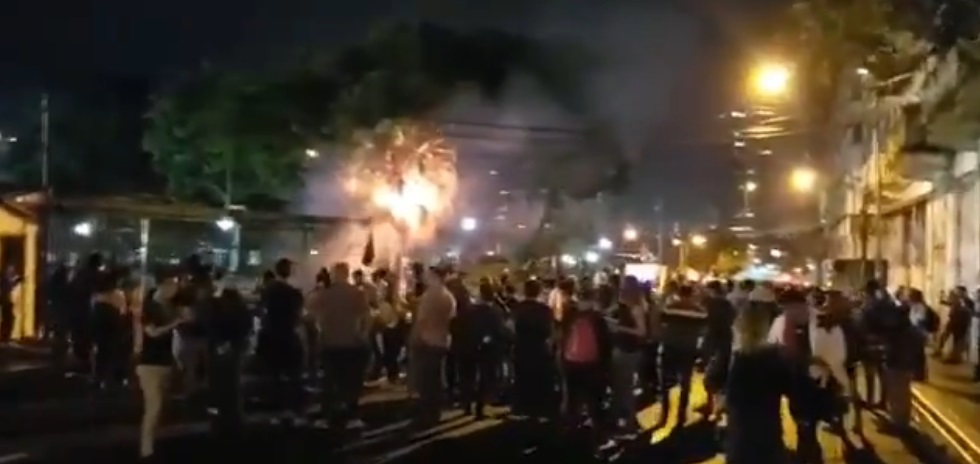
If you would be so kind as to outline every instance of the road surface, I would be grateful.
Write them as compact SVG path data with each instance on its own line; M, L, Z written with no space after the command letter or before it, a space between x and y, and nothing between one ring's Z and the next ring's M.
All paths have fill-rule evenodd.
M408 404L403 391L389 389L374 392L365 398L364 415L366 426L360 436L344 436L311 428L287 428L271 425L259 418L250 423L243 439L231 445L218 443L208 436L206 423L186 422L167 426L158 448L162 462L213 463L217 459L240 459L297 463L407 464L441 462L512 464L539 462L596 462L587 435L562 431L545 424L496 418L477 421L453 411L445 412L441 426L415 437L405 428ZM0 443L0 464L10 462L44 464L90 462L117 464L136 462L136 425L97 427L55 435L40 435ZM665 428L655 431L649 430L638 438L604 454L602 459L625 463L724 463L719 451L716 426L697 420L697 414L690 414L691 422L676 430L673 416ZM826 462L908 464L932 461L916 447L910 449L899 438L878 432L878 418L868 414L864 428L867 437L849 436L853 447L845 446L842 439L822 430L820 436ZM642 425L649 428L659 415L658 406L652 406L637 415ZM791 448L795 446L792 421L787 416L785 438ZM692 404L698 404L704 399L704 391L696 387Z

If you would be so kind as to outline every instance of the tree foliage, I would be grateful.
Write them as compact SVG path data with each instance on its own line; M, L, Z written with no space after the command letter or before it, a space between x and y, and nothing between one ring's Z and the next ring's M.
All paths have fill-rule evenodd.
M829 123L838 100L848 89L848 85L858 84L855 71L862 67L870 70L872 74L884 80L911 69L919 63L929 49L926 32L935 9L932 0L910 0L902 3L889 0L797 0L790 8L781 39L784 48L793 52L796 69L794 75L811 124L823 126Z
M499 97L514 72L528 73L557 101L569 108L580 108L572 76L577 74L566 66L574 54L555 53L550 44L541 44L528 38L494 31L467 33L423 23L419 24L390 24L377 28L365 42L349 47L328 58L307 63L280 76L244 76L232 73L208 71L158 96L149 114L150 126L145 145L154 156L156 166L167 179L174 195L193 196L205 193L212 197L227 195L222 176L231 171L235 201L257 194L282 197L297 187L302 172L304 146L315 143L357 143L357 134L389 121L428 120L459 88L468 87L491 99Z
M153 154L155 167L168 181L169 192L176 197L206 199L216 202L228 201L234 203L256 197L285 198L300 181L306 146L304 138L293 127L293 111L279 82L258 81L239 74L208 72L166 94L157 97L148 116L150 123L144 137L144 148Z

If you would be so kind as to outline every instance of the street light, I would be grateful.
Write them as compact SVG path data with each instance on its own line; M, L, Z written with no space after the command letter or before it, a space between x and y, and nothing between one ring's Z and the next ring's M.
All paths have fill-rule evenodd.
M770 97L779 96L786 94L789 88L792 73L788 67L781 64L769 63L761 66L755 70L752 79L752 86L754 91L761 95Z
M707 243L707 238L703 235L699 234L691 235L690 243L696 247L704 247Z
M638 239L639 233L637 229L633 227L627 227L623 232L623 239L626 241L634 241Z
M232 218L227 216L219 219L215 222L216 226L222 231L227 232L233 229L236 225L236 221Z
M600 258L600 257L599 253L589 250L591 251L587 251L584 255L584 260L588 263L593 264L598 262Z
M745 191L750 193L756 191L758 187L757 183L753 181L748 181L744 183L743 187Z
M806 193L814 190L818 178L817 173L814 169L807 167L801 167L793 170L790 176L790 183L792 188L797 191Z
M311 148L307 148L305 151L306 156L310 158L318 158L320 153L316 150Z
M613 242L609 239L605 237L600 237L597 243L598 248L602 250L609 250L613 248Z
M478 221L472 217L464 217L460 223L460 227L463 231L467 232L471 232L477 229L478 225Z
M86 221L74 225L73 229L73 233L79 236L85 237L89 237L93 234L94 230L94 225L90 222Z

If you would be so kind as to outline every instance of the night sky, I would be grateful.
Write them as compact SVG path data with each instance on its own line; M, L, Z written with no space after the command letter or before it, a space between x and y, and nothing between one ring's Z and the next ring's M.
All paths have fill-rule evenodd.
M158 81L206 62L258 70L281 66L301 50L331 50L364 37L373 22L388 18L431 20L464 28L485 27L503 28L546 38L581 41L605 59L590 76L588 92L605 118L614 121L624 146L642 177L623 203L624 216L650 215L655 196L666 196L670 215L687 220L706 221L725 213L734 204L728 146L717 135L715 115L730 105L739 79L732 79L753 48L752 22L766 13L765 4L781 3L777 0L617 0L497 0L486 2L467 0L361 0L355 1L271 0L5 0L0 21L0 102L8 107L47 81L70 79L74 76L138 77ZM513 90L501 105L466 104L465 97L446 105L452 118L556 127L572 122L533 88L515 79ZM478 155L477 169L486 169L489 155Z

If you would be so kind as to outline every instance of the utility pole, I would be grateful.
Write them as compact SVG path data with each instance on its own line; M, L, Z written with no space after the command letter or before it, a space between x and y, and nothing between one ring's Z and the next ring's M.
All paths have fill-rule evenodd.
M656 202L654 208L656 224L657 224L657 244L656 242L657 258L662 265L664 262L664 249L666 228L665 228L664 205L663 197L659 197Z
M875 242L874 259L874 276L883 284L885 284L883 253L884 225L882 213L883 199L883 169L879 143L879 122L875 120L871 136L871 146L874 175L874 205L875 209L873 222Z
M42 147L41 158L41 181L42 187L47 195L50 186L49 161L50 133L50 123L49 98L47 93L43 93L41 99L40 105L41 121L41 143Z
M37 237L38 243L36 254L37 259L34 271L35 283L35 315L34 328L35 332L41 326L36 318L38 313L50 315L47 294L49 289L46 284L50 275L49 262L50 251L52 240L51 228L53 207L53 193L50 183L50 122L49 95L45 92L41 94L40 105L40 133L41 151L40 155L41 171L41 188L43 196L43 202L39 212L39 223L40 233ZM55 354L56 358L60 356L60 347L56 347Z

